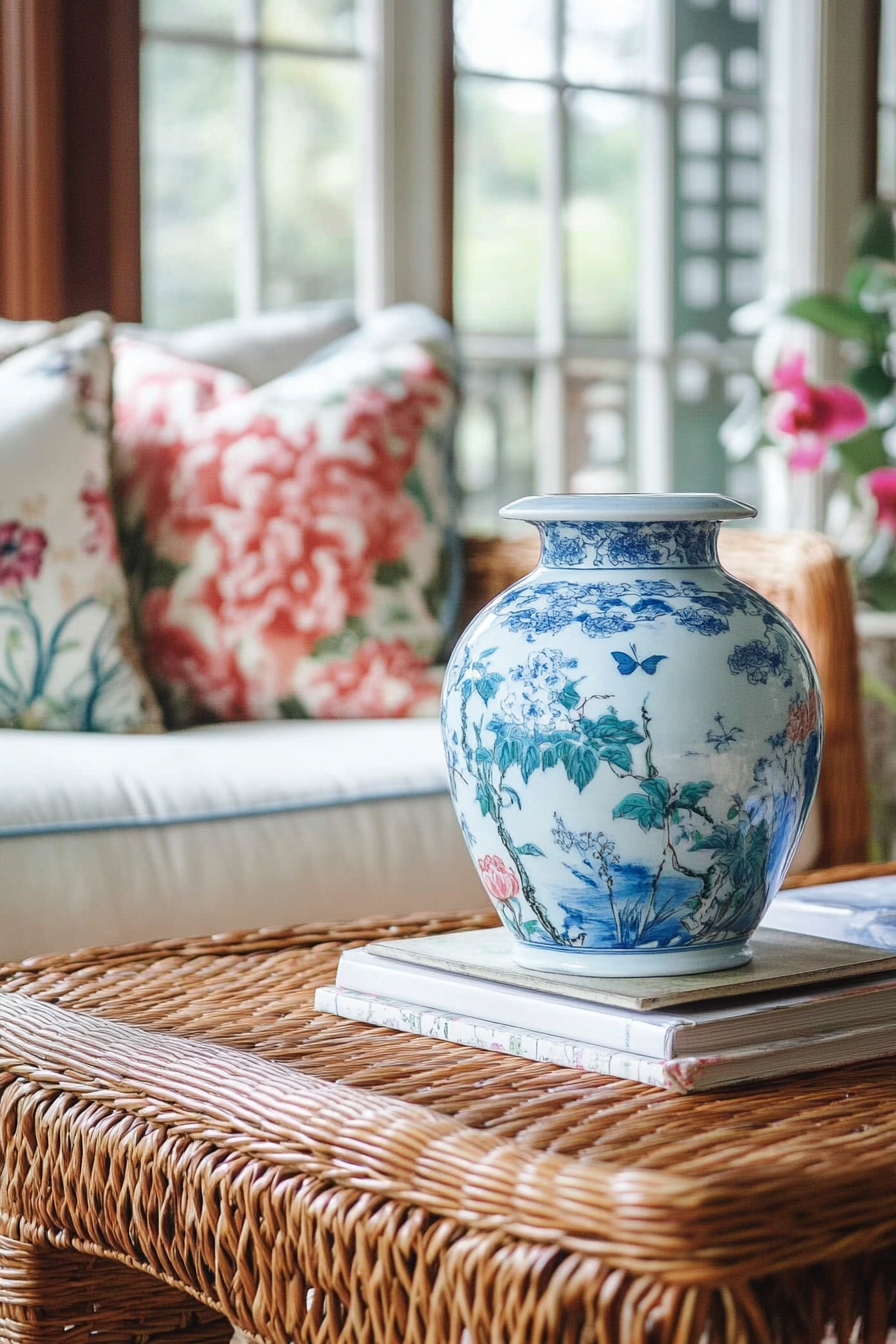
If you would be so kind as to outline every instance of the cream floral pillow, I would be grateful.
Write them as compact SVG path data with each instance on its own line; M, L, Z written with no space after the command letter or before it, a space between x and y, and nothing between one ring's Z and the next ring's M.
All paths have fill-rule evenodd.
M18 335L5 323L0 358L0 727L123 732L160 730L160 716L154 697L137 663L108 487L111 383L110 325L103 315L92 315L55 327L23 322Z

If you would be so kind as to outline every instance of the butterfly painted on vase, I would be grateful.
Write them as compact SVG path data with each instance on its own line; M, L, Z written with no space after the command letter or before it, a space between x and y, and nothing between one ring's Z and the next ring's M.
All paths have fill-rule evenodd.
M667 656L659 654L652 655L642 660L638 658L636 647L630 644L631 654L618 651L611 651L613 658L616 662L618 671L624 676L631 676L638 668L650 676L654 675L660 662L666 660Z

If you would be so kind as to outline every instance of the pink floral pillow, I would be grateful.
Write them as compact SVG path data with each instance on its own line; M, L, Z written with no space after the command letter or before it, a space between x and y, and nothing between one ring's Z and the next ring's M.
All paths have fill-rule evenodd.
M137 660L109 493L111 362L109 321L101 316L92 315L58 326L36 323L2 323L0 374L0 727L93 731L154 731L162 728L158 707Z
M449 631L455 577L451 527L452 500L444 440L454 410L454 387L438 350L410 340L387 350L344 347L256 390L233 374L190 362L140 341L116 341L116 478L127 568L131 572L143 657L172 727L205 721L295 717L373 717L436 713L441 675L433 665Z

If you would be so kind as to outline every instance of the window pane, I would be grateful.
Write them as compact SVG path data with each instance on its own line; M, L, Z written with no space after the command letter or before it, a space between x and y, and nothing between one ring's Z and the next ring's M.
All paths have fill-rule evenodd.
M498 508L511 500L534 492L534 464L532 432L534 372L531 366L511 369L474 366L466 368L463 378L465 394L459 418L456 455L458 478L463 494L463 526L466 531L495 533Z
M263 307L274 308L317 298L352 297L354 284L354 215L357 187L358 68L351 62L273 55L264 58L262 66L263 90Z
M639 86L645 82L645 65L647 46L647 0L578 0L566 0L566 36L564 58L564 74L572 82L619 86Z
M522 78L548 77L555 72L551 43L551 0L455 0L454 32L457 58L460 65L470 68L499 72Z
M879 81L878 94L880 101L889 104L896 104L896 3L892 0L883 0L881 14L880 48L879 57Z
M678 0L675 9L676 63L680 90L688 96L673 115L676 122L673 192L675 258L674 331L679 337L695 328L722 342L730 338L729 321L732 309L758 296L761 286L762 215L764 126L758 84L760 80L758 6L746 1L698 6L691 0ZM735 88L745 104L725 109L716 104L728 88ZM676 486L682 489L681 454L676 436ZM684 422L676 418L676 435Z
M633 366L621 360L576 360L570 362L566 386L566 403L570 480L574 492L613 493L625 492L630 487L631 409L633 386Z
M719 426L742 395L744 384L743 372L726 371L718 366L729 362L710 339L695 334L691 342L684 342L673 372L674 402L675 489L685 491L728 491L734 488L725 457L719 443ZM738 487L746 492L739 497L755 498L754 482L748 473L740 472L736 478Z
M880 196L891 201L896 199L896 112L889 108L881 107L878 116L878 160L877 189Z
M211 32L232 35L235 27L237 0L141 0L141 17L144 27L160 27L200 32Z
M233 313L236 240L236 171L235 58L232 53L151 41L144 43L142 67L143 309L148 324L176 328Z
M457 121L455 244L455 320L462 330L485 332L534 333L543 253L545 221L542 195L550 89L470 78L458 80L456 105Z
M357 41L355 0L262 0L262 36L266 40L302 44L317 44L332 48L343 47L352 48Z
M569 146L567 224L567 305L570 328L577 333L624 335L633 332L635 324L638 239L638 211L640 112L636 100L590 92L573 95L569 101Z

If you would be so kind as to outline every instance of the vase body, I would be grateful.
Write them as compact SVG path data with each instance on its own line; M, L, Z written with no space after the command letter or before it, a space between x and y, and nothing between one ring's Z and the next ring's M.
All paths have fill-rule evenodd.
M490 603L470 625L451 656L443 686L442 725L452 795L468 847L487 893L514 939L515 960L532 968L598 975L688 974L732 966L749 959L748 939L780 885L802 833L817 781L822 737L822 713L817 676L809 654L791 623L763 597L722 570L715 545L721 520L753 515L752 508L718 496L551 496L519 501L501 514L534 522L543 536L539 567Z

